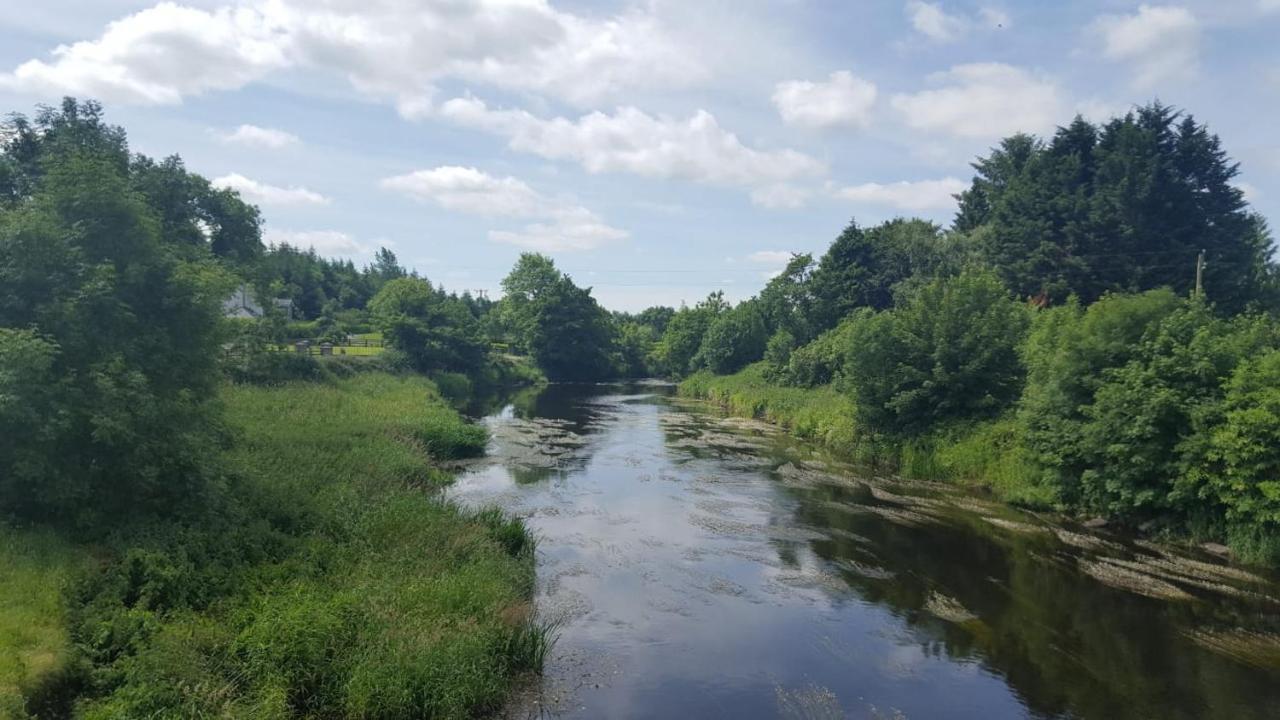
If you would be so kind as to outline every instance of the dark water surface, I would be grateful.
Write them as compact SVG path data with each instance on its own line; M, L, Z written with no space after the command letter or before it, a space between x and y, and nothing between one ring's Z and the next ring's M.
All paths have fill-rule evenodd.
M491 459L461 475L450 494L465 504L495 504L526 518L539 537L537 612L561 627L542 682L506 712L510 717L623 718L1043 718L1280 718L1280 591L1273 579L1202 556L1186 556L1014 511L943 485L878 478L835 461L758 423L722 417L707 407L674 399L669 385L555 386L519 397L484 420L492 429Z

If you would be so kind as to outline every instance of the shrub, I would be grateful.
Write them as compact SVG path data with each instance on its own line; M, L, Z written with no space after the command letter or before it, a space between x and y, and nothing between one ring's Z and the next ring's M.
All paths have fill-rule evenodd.
M747 301L733 309L719 315L710 323L703 337L697 353L690 363L695 367L705 367L718 374L729 374L737 371L747 364L757 361L763 356L768 338L763 317L755 302Z
M1010 404L1020 393L1023 371L1016 351L1029 321L1027 308L1013 300L992 274L970 271L955 277L934 280L902 296L893 310L857 318L848 330L846 377L862 422L868 427L900 434L921 434L943 421L992 417Z

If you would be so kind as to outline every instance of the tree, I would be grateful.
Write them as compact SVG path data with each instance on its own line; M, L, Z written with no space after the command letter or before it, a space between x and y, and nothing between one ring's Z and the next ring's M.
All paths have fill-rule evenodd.
M1108 292L1137 292L1166 286L1185 296L1193 289L1196 255L1205 251L1207 296L1222 313L1238 312L1253 302L1274 301L1274 267L1270 259L1270 239L1264 223L1249 212L1240 190L1232 184L1239 167L1227 157L1219 139L1191 117L1156 102L1096 127L1079 117L1058 131L1048 144L1020 135L1008 139L988 157L975 164L977 173L970 188L961 194L955 230L981 235L980 249L985 260L1016 295L1058 304L1072 294L1089 304Z
M727 374L735 372L744 366L763 357L768 336L763 317L755 300L749 300L728 311L721 313L711 322L703 336L697 353L691 362L694 367L704 367L718 374Z
M610 376L614 370L611 354L613 349L614 331L611 316L591 297L590 288L578 288L572 280L559 271L549 257L535 253L523 253L502 284L505 292L499 311L523 347L527 348L545 374L553 380L598 380Z
M702 343L703 338L714 319L729 309L721 291L716 291L692 308L682 307L675 313L654 350L654 358L662 373L675 377L680 377L694 370L694 359Z
M551 380L594 381L604 379L613 374L610 352L613 341L613 329L608 315L590 295L590 289L577 287L568 277L562 276L531 305L530 335L527 343L531 353L541 369Z
M425 372L441 370L466 372L478 369L484 362L487 351L478 322L464 302L433 287L424 279L402 277L388 281L369 303L369 309L388 341L395 347L408 355L416 369Z
M1004 287L991 273L970 271L951 278L938 278L904 295L892 310L861 316L850 328L846 375L860 418L869 427L898 434L919 434L945 421L991 417L1012 403L1021 389L1023 371L1016 352L1028 323L1027 309L1009 297Z
M929 276L940 261L939 246L941 228L924 220L899 218L865 230L851 222L822 257L808 284L813 304L810 321L814 331L820 332L835 327L843 317L860 307L883 309L892 306L895 286L914 275Z
M86 522L136 509L170 508L199 496L216 465L212 456L220 435L214 396L219 376L221 301L232 284L209 260L183 252L161 233L162 224L141 194L132 189L114 135L81 135L55 118L51 127L60 135L41 149L37 176L27 175L33 193L14 209L0 213L0 324L5 370L0 371L0 425L9 430L0 445L0 507L25 516ZM27 153L29 137L8 146ZM11 392L34 381L39 388Z
M761 309L767 328L773 332L785 332L793 338L793 342L806 342L813 337L813 324L811 316L814 305L810 284L814 263L811 254L793 254L782 272L770 279L758 296Z

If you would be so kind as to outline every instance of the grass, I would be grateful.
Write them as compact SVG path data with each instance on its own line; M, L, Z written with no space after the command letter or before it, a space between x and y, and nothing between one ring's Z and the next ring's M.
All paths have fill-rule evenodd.
M0 685L9 695L10 715L23 717L18 695L31 693L34 679L70 665L80 673L64 689L77 694L76 715L83 718L467 718L499 708L516 679L540 668L553 632L532 614L534 540L522 523L494 510L465 510L444 501L436 490L451 479L440 463L484 451L486 431L462 420L426 378L371 372L319 383L294 382L272 387L228 385L222 397L235 441L222 457L223 490L207 508L182 516L137 520L102 542L100 561L86 568L81 553L52 536L4 530Z
M703 371L690 376L679 385L681 395L711 400L735 415L757 418L782 426L796 437L820 443L839 454L861 462L887 466L907 477L951 481L989 489L1006 502L1035 507L1050 507L1056 500L1052 493L1037 481L1038 471L1018 441L1018 429L1013 419L1008 417L974 423L908 441L890 439L858 426L853 401L832 386L804 388L781 386L765 378L765 364L757 362L732 375L719 376Z
M14 528L0 525L0 718L21 717L24 697L39 692L59 676L67 672L73 653L67 626L64 593L69 583L87 564L87 553L47 531Z
M850 399L829 386L812 389L782 386L765 379L763 363L756 363L733 375L718 376L704 370L691 376L680 383L680 394L710 400L719 404L732 414L762 419L784 427L797 437L817 442L839 452L856 454L860 443L853 421L854 406Z

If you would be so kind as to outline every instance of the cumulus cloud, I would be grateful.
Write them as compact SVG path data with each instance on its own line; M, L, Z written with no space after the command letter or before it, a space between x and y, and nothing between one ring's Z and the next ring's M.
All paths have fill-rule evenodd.
M608 225L591 211L566 199L549 197L535 190L523 181L513 177L496 177L472 167L443 166L383 179L381 184L384 188L400 192L416 199L433 203L445 209L479 216L521 219L533 221L518 230L491 230L488 237L494 241L548 252L593 249L609 242L625 239L629 233Z
M276 149L298 144L301 140L295 135L286 131L270 128L265 128L249 124L242 124L234 131L221 134L223 141L227 143L259 148Z
M301 231L274 229L268 229L264 234L264 239L269 245L277 246L286 244L298 248L312 248L320 255L327 257L357 258L370 255L374 248L360 242L347 233L334 230L323 230Z
M1148 89L1166 81L1194 76L1198 66L1200 26L1194 15L1184 7L1141 5L1136 13L1128 15L1103 15L1092 24L1092 29L1101 42L1103 55L1109 60L1128 63L1135 69L1134 83L1138 88Z
M953 177L947 177L939 180L903 181L887 184L869 183L835 189L834 194L838 197L860 203L891 207L899 210L914 211L945 210L954 208L956 203L953 195L962 191L968 187L968 183Z
M435 82L449 78L541 93L581 106L643 88L665 88L688 85L708 76L697 47L678 42L651 11L637 8L612 17L588 17L558 10L545 0L405 1L397 0L245 0L209 10L166 2L111 22L98 38L57 47L50 58L30 60L0 76L0 86L45 96L89 95L107 100L169 105L189 96L241 87L276 71L299 68L337 74L362 91L390 99L408 115L429 108Z
M10 73L0 74L0 86L40 95L78 95L145 104L173 104L188 96L215 90L235 89L290 64L281 28L269 23L260 10L225 7L208 11L166 2L110 23L98 39L55 47L51 61L33 59L23 63Z
M856 77L847 71L832 72L827 82L817 82L797 80L779 83L771 99L787 124L816 128L822 128L841 125L866 127L870 120L870 114L877 96L877 88L872 82Z
M1002 137L1017 132L1047 132L1061 119L1063 105L1058 87L1051 81L1034 75L1020 68L1000 63L977 63L954 66L947 71L931 75L927 80L937 88L893 96L891 103L908 125L920 130L946 133L961 137L985 139Z
M906 3L905 9L908 17L914 29L932 40L940 42L948 42L957 38L968 29L968 22L965 18L947 13L940 4L912 0Z
M449 100L439 108L440 116L465 126L481 129L506 138L511 149L551 159L575 161L590 173L622 172L655 178L680 178L709 184L750 186L781 182L799 177L822 174L824 167L817 159L793 150L760 150L744 145L734 134L720 127L713 115L701 109L685 119L650 115L634 107L620 107L611 114L596 111L573 120L562 117L543 119L523 110L490 109L482 100L468 97Z
M212 182L213 186L237 191L245 200L255 204L280 206L295 205L313 205L326 204L330 202L328 198L320 194L302 187L279 187L260 182L236 173L215 178Z

